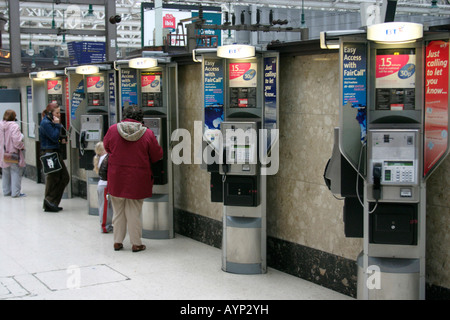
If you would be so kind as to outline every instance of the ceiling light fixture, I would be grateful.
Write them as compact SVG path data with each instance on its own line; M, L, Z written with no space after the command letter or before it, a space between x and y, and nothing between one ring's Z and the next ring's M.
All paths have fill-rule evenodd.
M41 79L45 79L52 78L56 77L56 72L52 71L41 71L36 73L36 78Z
M367 39L375 42L389 44L410 42L414 41L423 37L423 24L404 22L387 22L389 23L375 24L367 27Z
M157 66L157 60L153 58L135 58L129 60L129 67L132 68L141 69L145 69L155 67Z
M217 55L218 57L227 58L242 59L247 58L251 58L255 56L255 48L254 46L246 45L242 45L234 44L236 45L231 45L219 46L217 49Z
M87 22L92 23L96 20L95 16L93 12L93 6L91 3L88 8L88 12L87 13L84 17Z
M94 74L99 72L99 67L94 65L84 65L76 67L75 72L78 74Z

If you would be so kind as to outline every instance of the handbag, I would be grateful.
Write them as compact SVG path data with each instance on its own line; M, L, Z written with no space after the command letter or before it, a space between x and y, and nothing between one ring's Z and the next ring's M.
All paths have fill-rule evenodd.
M6 153L5 151L4 155L3 160L5 163L16 164L20 163L19 162L19 154L17 153Z
M41 156L40 158L42 165L44 174L48 174L56 172L62 169L62 166L60 162L59 156L57 152L53 152L51 153L47 153Z
M107 154L103 160L99 168L99 172L98 173L100 177L101 180L107 181L107 177L108 163L108 159L109 155Z
M4 151L3 162L13 164L18 164L20 159L19 153L7 153L6 150L6 141L4 141ZM4 131L5 133L5 130Z

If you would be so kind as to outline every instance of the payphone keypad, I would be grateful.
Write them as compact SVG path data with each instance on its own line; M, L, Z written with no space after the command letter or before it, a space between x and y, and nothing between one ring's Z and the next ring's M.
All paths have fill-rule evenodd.
M369 139L368 160L369 171L368 174L369 188L373 191L368 193L370 199L386 201L417 201L419 177L419 130L415 129L373 129L368 132Z
M161 132L161 119L159 118L144 118L144 125L151 130L152 130L159 144L160 142L161 144L161 138L160 140Z
M383 171L384 173L383 178L383 182L387 182L404 183L409 184L414 183L415 179L413 161L404 161L400 162L396 161L385 161L383 165Z
M225 165L220 167L220 171L222 174L224 169L229 174L255 175L257 171L257 146L258 142L257 137L257 122L238 122L222 122L221 126L222 134L224 138L225 145L224 146L224 155Z

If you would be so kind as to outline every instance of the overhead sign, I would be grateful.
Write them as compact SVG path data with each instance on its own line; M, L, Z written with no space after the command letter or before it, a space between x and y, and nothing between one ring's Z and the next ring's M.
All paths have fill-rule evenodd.
M76 42L68 42L68 54L69 52L70 65L73 66L84 64L97 63L106 62L106 51L105 42L83 41Z

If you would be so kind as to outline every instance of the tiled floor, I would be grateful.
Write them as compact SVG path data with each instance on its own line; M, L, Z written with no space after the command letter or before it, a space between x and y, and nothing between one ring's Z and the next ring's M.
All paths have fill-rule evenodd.
M351 300L352 298L298 278L270 268L265 275L237 275L221 271L221 250L193 240L177 234L173 240L154 240L144 239L147 250L133 254L127 237L124 244L126 249L117 252L113 250L113 235L100 233L99 220L97 216L88 215L87 201L81 198L63 199L61 205L65 209L59 213L43 212L42 207L44 185L38 184L24 177L21 190L28 195L23 198L0 197L0 299L85 299L89 300L106 299L201 300Z

